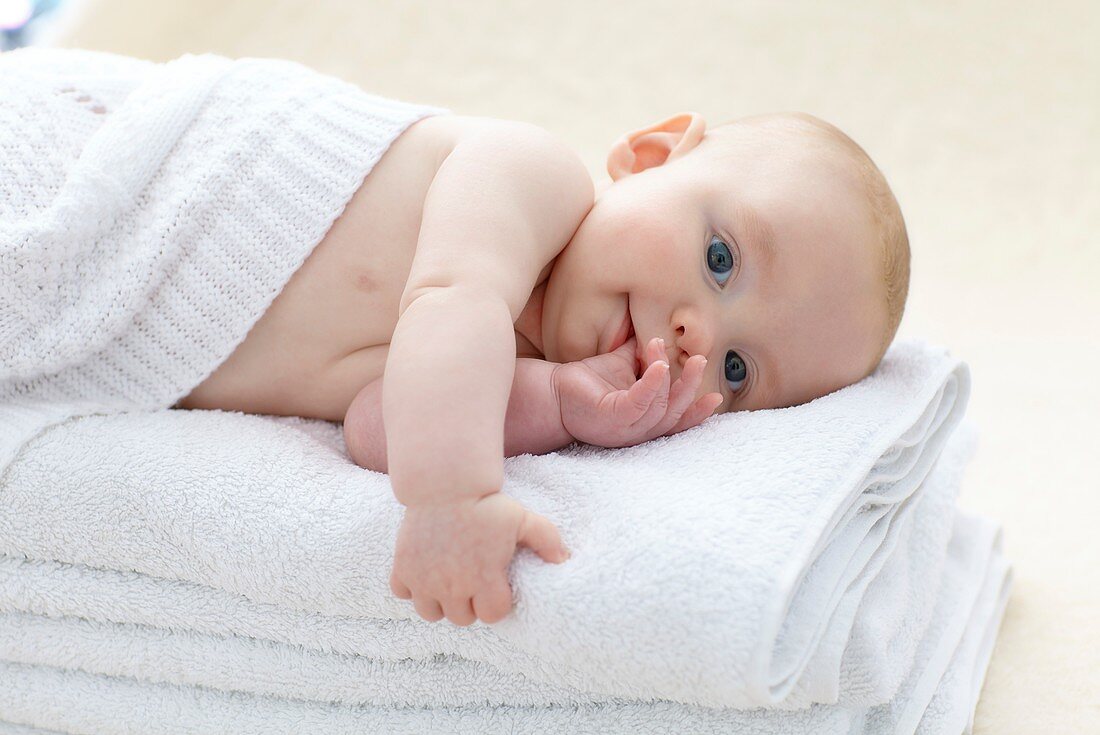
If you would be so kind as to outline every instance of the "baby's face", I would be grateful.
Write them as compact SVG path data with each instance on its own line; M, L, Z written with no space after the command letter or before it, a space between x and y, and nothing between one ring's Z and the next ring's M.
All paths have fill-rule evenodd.
M573 361L609 351L628 311L640 350L653 336L664 339L673 382L689 357L700 353L708 359L700 394L717 391L725 397L716 412L794 406L859 381L870 369L886 324L885 293L873 226L854 171L847 162L822 147L813 137L747 126L710 131L689 154L608 183L599 190L593 207L553 266L543 305L542 331L546 359L558 362Z

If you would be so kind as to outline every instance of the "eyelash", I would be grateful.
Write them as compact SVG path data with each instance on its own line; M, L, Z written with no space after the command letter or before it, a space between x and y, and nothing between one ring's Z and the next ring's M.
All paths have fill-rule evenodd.
M731 247L725 238L716 234L710 237L705 245L704 260L705 266L712 277L714 272L711 268L709 262L711 245L712 246L716 240L726 246L726 250L730 253L732 263L728 272L726 279L722 281L714 280L720 287L724 287L733 276L740 271L741 263L740 253L735 242Z
M704 256L704 262L708 272L713 274L710 265L710 248L716 241L724 244L730 255L732 263L728 271L722 271L730 274L721 283L714 279L720 288L724 288L734 274L734 268L738 274L741 267L740 251L734 241L732 249L723 237L715 234L708 239ZM728 350L725 356L726 360L730 360L730 353L734 354L740 362L745 375L737 388L732 388L725 376L726 366L725 361L721 368L722 374L720 378L725 384L727 389L732 396L743 394L749 381L747 364L742 356L734 350Z

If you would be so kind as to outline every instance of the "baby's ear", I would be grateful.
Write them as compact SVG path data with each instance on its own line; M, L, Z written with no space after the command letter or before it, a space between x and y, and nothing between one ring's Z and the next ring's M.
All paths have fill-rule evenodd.
M614 143L609 154L607 164L608 172L613 180L657 166L685 154L697 146L704 136L706 123L701 115L691 112L685 112L625 134Z

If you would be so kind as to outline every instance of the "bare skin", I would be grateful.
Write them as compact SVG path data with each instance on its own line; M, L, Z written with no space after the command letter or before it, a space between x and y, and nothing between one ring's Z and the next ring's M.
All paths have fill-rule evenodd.
M428 621L446 618L458 625L501 620L512 608L506 570L517 545L528 545L546 561L562 562L568 556L555 525L501 493L504 456L557 449L576 439L604 446L627 446L692 427L715 411L793 405L856 381L875 346L883 316L878 306L874 266L855 244L869 233L852 186L828 161L819 161L792 141L766 146L767 134L748 131L706 139L703 118L688 112L626 134L613 147L607 163L612 179L597 191L577 155L535 126L483 118L440 116L418 121L393 143L318 247L227 361L176 406L342 420L350 456L364 467L389 472L396 498L407 507L397 542L391 588ZM730 198L755 206L776 240L776 254L765 265ZM718 152L733 153L740 165L732 166Z
M367 384L383 376L390 341L399 318L399 305L416 249L425 196L441 164L460 136L479 125L478 119L436 115L416 122L397 138L364 181L336 222L231 356L216 371L178 404L182 408L221 409L342 421L354 396Z

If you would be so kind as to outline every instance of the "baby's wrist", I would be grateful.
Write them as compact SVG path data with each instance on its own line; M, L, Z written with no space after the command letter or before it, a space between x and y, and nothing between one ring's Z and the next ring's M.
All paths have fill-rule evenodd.
M560 364L555 364L551 377L551 387L553 395L553 400L556 412L557 422L560 424L562 433L569 438L569 443L580 441L575 437L566 424L562 401L561 382L562 370L564 363Z
M572 443L574 439L565 428L561 418L561 409L556 377L562 365L538 359L519 358L516 364L516 371L508 406L505 427L505 456L510 457L525 453L541 454L560 449Z
M482 494L461 494L450 496L442 494L436 497L420 497L397 501L409 511L426 511L448 506L458 506L476 503L487 497L496 494L500 490L492 490Z
M416 492L403 492L394 487L394 494L399 504L409 509L424 509L443 506L473 503L498 492L500 489L480 490L456 490L454 484L443 490L434 491L430 489L418 488Z

